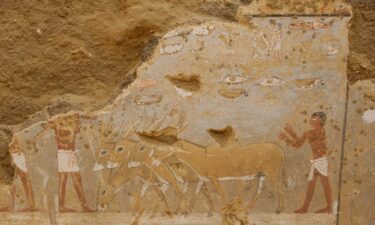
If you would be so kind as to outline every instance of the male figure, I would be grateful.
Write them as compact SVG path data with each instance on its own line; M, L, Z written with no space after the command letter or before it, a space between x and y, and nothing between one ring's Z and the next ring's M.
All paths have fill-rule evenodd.
M59 212L74 212L75 210L65 207L65 198L66 186L68 175L71 175L73 182L74 188L77 194L84 212L94 212L87 204L82 184L82 181L80 173L80 169L78 165L78 160L76 155L77 151L75 147L75 141L76 135L80 130L80 119L94 119L95 117L80 115L79 113L75 113L57 117L53 120L48 122L46 126L34 139L37 140L49 129L53 129L55 134L55 138L57 143L57 159L59 179Z
M34 197L32 187L28 173L25 156L23 151L20 146L19 142L16 136L14 135L11 140L9 147L9 151L12 157L12 162L15 168L14 176L13 181L10 192L10 201L8 206L0 209L0 211L11 211L15 210L15 199L16 189L15 185L16 179L19 176L23 185L28 202L29 206L19 211L22 212L32 212L36 211Z
M311 167L308 179L309 182L305 199L303 206L299 209L294 212L297 213L306 213L313 196L316 182L319 176L324 189L327 206L316 213L331 213L332 209L332 197L330 185L328 177L328 162L326 157L326 153L325 132L324 125L326 121L326 117L325 113L321 112L314 112L311 117L310 122L312 129L305 132L302 137L298 137L289 124L284 128L285 132L281 132L279 136L280 140L284 141L289 145L291 145L296 148L300 148L304 143L307 140L310 145L312 149L313 156L313 160L310 160L311 164Z

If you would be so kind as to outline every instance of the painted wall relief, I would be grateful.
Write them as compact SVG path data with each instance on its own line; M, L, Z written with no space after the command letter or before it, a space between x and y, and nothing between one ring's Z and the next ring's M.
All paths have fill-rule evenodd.
M179 27L162 37L152 58L138 68L136 80L110 105L101 111L92 113L74 112L57 116L29 127L15 134L9 147L16 170L14 182L9 192L10 202L1 202L4 211L77 212L131 212L138 218L143 215L158 216L161 220L181 214L190 216L204 213L209 217L224 212L222 222L236 220L231 213L239 211L252 214L262 213L283 215L287 213L310 213L315 211L326 214L321 224L332 223L337 212L339 175L346 90L347 25L349 17L323 16L292 17L286 16L259 17L255 16L245 24L211 22L195 26ZM317 182L321 182L323 189L315 189Z

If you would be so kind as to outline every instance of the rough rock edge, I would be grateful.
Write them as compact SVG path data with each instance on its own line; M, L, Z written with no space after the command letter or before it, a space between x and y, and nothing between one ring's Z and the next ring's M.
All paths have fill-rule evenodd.
M351 17L353 13L352 12L352 6L340 0L326 1L328 0L309 0L305 1L289 0L290 1L280 0L269 1L261 0L253 0L249 6L243 6L239 7L237 14L237 19L240 21L241 18L248 16L347 16Z

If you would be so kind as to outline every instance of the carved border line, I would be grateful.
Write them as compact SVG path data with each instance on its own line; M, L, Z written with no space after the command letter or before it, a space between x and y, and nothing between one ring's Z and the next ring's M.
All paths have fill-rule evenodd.
M339 178L338 189L338 193L337 202L338 200L336 219L336 225L339 225L340 223L340 217L341 201L341 197L342 193L341 193L343 174L342 176L343 170L343 163L345 152L345 146L346 140L345 142L346 136L346 132L348 116L348 112L349 92L349 85L347 82L346 91L346 96L343 122L343 126L342 139L341 144L342 142L341 151L340 165Z

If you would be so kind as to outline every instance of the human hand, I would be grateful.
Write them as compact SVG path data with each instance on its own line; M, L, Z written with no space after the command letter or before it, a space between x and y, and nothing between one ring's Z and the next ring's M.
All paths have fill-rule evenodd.
M30 141L30 145L36 149L37 149L38 145L37 146L37 141L33 139L31 140Z
M287 135L283 132L280 132L278 137L279 137L280 140L286 140L287 139Z
M288 132L289 133L293 133L293 130L291 126L287 123L284 128L284 130Z
M84 113L86 114L81 114L80 117L81 118L83 119L94 120L98 118L98 116L94 114L90 113Z

